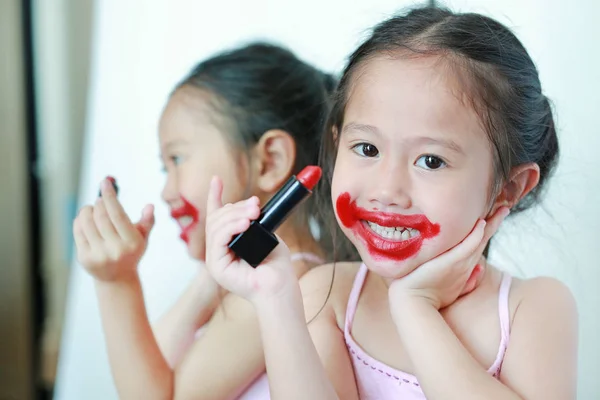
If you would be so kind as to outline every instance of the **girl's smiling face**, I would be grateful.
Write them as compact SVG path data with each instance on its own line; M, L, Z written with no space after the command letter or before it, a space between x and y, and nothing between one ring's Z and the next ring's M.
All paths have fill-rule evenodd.
M398 278L408 274L420 265L453 247L468 235L477 221L489 214L494 176L492 148L478 115L464 96L459 85L460 80L448 63L437 57L382 57L370 59L354 73L338 141L338 149L332 183L332 199L341 228L354 244L370 269L385 277Z

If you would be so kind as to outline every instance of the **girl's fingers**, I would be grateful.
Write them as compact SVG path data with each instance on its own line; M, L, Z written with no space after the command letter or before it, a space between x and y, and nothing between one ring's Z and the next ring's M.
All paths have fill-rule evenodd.
M479 220L469 235L460 243L436 259L441 265L454 265L459 262L468 258L475 252L481 242L484 235L484 230L487 222L483 220Z
M133 239L137 233L135 227L126 213L118 199L112 183L108 179L104 179L101 184L102 200L108 216L115 230L121 238L128 240Z
M209 224L207 224L207 230L213 229L217 229L221 226L227 224L231 221L243 218L247 218L253 220L258 218L260 211L257 201L252 198L251 199L245 200L232 205L223 207L214 213Z
M209 216L218 210L223 207L222 202L223 183L219 177L214 176L210 183L208 195L207 200L207 216Z
M480 244L475 252L478 257L483 252L489 241L498 230L504 220L510 213L510 209L506 207L500 207L494 214L491 218L488 219L486 224L484 236Z
M227 246L234 236L238 234L247 230L251 223L250 219L246 218L241 218L239 219L233 220L222 226L214 232L214 240L213 245L222 248L224 253L226 253L229 251Z
M103 247L103 240L101 236L96 227L93 215L93 209L91 206L87 206L82 209L78 218L81 222L81 229L83 232L87 241L90 245L91 248L99 248Z
M120 240L120 237L115 228L108 214L103 201L100 197L96 202L93 213L94 221L100 235L105 241L110 241L112 242Z
M78 219L76 219L73 224L73 235L76 247L79 251L84 252L89 252L90 246L81 227Z

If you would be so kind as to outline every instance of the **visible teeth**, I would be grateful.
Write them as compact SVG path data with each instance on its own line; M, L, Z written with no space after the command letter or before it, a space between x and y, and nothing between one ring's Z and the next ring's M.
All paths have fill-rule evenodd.
M419 231L415 229L403 227L384 227L369 221L367 221L370 228L379 235L385 238L396 240L406 240L419 235Z

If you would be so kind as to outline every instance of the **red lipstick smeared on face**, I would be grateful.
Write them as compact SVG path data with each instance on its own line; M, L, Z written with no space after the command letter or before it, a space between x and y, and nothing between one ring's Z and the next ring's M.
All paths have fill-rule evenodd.
M357 206L348 193L342 193L336 201L336 208L340 221L344 226L353 230L365 243L370 254L375 257L403 261L417 254L421 248L424 240L432 238L438 235L440 231L440 226L429 221L425 215L405 215L375 211L369 211ZM369 222L384 227L399 227L411 229L413 232L418 231L415 235L411 234L411 238L403 239L394 239L386 238L373 231L369 226Z
M180 238L187 244L189 244L190 236L191 232L196 226L199 220L199 210L182 196L181 195L182 205L178 208L171 210L171 217L175 219L179 224L181 229Z

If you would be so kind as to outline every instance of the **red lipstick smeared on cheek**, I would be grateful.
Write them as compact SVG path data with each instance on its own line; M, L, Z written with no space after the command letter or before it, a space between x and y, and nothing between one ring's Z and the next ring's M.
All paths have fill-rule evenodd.
M403 261L417 254L421 248L424 240L432 238L438 235L440 231L440 225L431 223L424 215L406 215L369 211L357 206L348 193L342 193L336 201L336 208L339 219L344 226L354 231L356 235L360 237L366 245L370 254L375 257ZM381 237L369 228L366 221L372 222L385 227L402 227L415 229L419 231L419 235L405 240L392 240Z
M171 211L171 217L177 220L182 230L180 234L180 238L187 244L189 244L191 231L195 228L199 220L199 210L185 198L186 197L181 196L182 205L178 208ZM180 219L186 217L192 220L188 223L185 226L181 225Z

